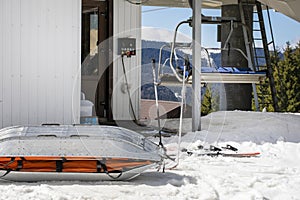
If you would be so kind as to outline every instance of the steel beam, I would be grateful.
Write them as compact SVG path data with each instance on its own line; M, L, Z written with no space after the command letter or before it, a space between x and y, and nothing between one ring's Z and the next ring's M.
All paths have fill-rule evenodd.
M192 131L200 131L201 129L201 20L202 0L193 0L193 52L192 50L193 56L193 72L192 70L193 78L192 85L193 91L192 102L193 106L192 113Z

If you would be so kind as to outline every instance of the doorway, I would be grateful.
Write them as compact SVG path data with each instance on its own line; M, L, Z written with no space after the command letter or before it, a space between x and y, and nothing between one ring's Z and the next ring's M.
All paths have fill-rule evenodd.
M85 99L93 103L94 105L92 112L92 116L96 116L105 121L112 119L110 101L110 88L112 88L112 82L110 81L112 76L112 67L109 67L108 63L109 59L109 53L110 45L107 39L112 35L112 18L111 20L112 12L112 1L108 0L104 1L90 0L82 0L82 18L81 41L81 61L82 65L81 72L81 90L84 95Z

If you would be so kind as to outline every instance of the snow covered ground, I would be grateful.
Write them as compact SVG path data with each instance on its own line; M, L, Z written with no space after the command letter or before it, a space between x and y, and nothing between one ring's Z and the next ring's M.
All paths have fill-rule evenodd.
M256 151L261 152L261 156L249 158L213 157L181 154L179 166L173 170L168 170L164 173L154 171L148 171L128 182L49 182L27 183L0 182L0 199L56 199L60 200L75 199L210 199L252 199L256 200L275 199L300 199L300 115L290 114L247 112L233 111L235 112L217 112L202 118L202 131L194 133L191 132L183 136L181 148L186 148L192 151L197 151L198 146L207 144L219 141L218 146L229 144L238 148L241 152ZM168 150L176 152L177 137L164 138ZM190 129L189 123L185 123L185 130Z

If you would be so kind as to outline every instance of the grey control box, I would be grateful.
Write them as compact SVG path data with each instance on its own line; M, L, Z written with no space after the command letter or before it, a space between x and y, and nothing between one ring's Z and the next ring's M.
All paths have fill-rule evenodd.
M136 55L136 39L134 38L118 38L118 55L123 55L132 56Z

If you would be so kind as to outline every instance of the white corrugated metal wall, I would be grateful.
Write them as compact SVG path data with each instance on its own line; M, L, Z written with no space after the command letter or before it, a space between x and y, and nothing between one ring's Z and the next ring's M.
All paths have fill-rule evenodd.
M114 61L113 80L114 84L113 95L113 111L115 120L124 120L133 119L130 116L131 110L129 104L128 92L126 93L124 75L120 55L117 55L117 51L118 45L117 39L125 37L132 38L136 38L137 51L137 55L133 57L129 58L124 58L125 65L127 73L127 78L129 83L131 96L136 116L139 118L140 99L141 70L141 6L131 4L124 0L114 1L114 44Z
M0 0L0 75L1 79L0 84L0 127L5 127L13 125L36 125L44 123L53 123L70 124L79 122L80 106L80 55L81 43L80 39L81 15L81 0Z

